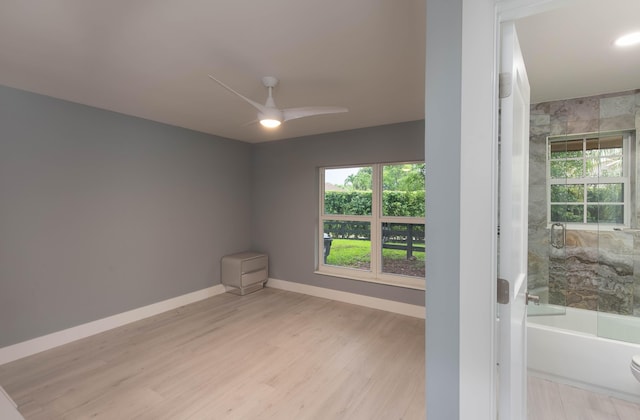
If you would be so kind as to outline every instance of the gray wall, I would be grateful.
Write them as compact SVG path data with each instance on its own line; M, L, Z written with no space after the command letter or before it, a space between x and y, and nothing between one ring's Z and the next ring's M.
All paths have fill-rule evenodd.
M425 228L426 234L426 256L435 263L426 265L427 292L426 302L426 397L427 419L459 419L461 395L460 372L461 275L460 268L461 163L462 151L461 113L462 107L462 22L463 0L427 0L426 67L425 123L426 127L426 205L429 210Z
M11 344L211 286L219 283L219 261L222 255L250 247L251 190L250 145L0 86L0 347ZM274 264L277 269L288 260L281 259Z
M424 122L413 122L347 131L255 145L253 152L253 178L252 237L254 249L267 252L270 256L270 277L294 282L420 305L424 305L424 291L415 290L315 274L316 241L318 217L318 197L319 191L318 168L322 166L360 164L424 159Z

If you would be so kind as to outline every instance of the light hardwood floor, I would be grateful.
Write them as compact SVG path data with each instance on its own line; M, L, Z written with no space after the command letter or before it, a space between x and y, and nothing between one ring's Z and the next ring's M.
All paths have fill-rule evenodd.
M82 419L89 418L124 419L423 419L425 410L424 320L274 289L265 289L245 296L224 294L1 366L0 383L15 401L25 419Z
M543 379L529 376L528 381L528 420L640 420L640 405L599 394L590 392L568 385L560 384Z
M425 415L424 338L424 320L274 289L266 289L246 296L224 294L23 359L0 367L0 383L15 401L25 419L287 419L423 419ZM640 420L640 406L531 376L528 382L528 420Z

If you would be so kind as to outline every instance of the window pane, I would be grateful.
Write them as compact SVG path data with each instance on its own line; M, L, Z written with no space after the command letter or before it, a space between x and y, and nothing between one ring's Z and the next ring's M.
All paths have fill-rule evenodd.
M624 199L623 188L623 184L588 184L587 189L587 202L595 202L622 203Z
M620 135L619 137L586 139L587 157L592 158L586 160L587 177L619 177L623 176L622 167L623 139Z
M356 215L371 215L372 201L372 167L352 167L348 168L325 169L325 181L324 210L325 214Z
M370 222L344 221L324 221L324 260L325 264L329 265L356 269L369 270L371 257Z
M555 205L551 204L551 222L584 222L584 205Z
M624 220L624 208L622 204L618 205L611 204L603 205L597 205L593 204L587 206L587 223L608 223L623 224Z
M552 161L548 164L550 164L550 175L552 179L565 179L564 161Z
M383 194L382 199L383 205L382 214L385 216L394 216L425 217L425 165L423 164L409 164L387 165L383 165Z
M425 277L425 257L424 224L382 223L382 272L387 273L419 277Z
M599 139L600 156L605 156L622 155L623 147L623 136L614 136L616 137L603 138Z
M551 185L551 202L582 202L584 199L584 185Z
M596 178L599 176L599 160L600 159L596 158L585 159L585 177L589 177Z
M550 155L551 159L581 158L583 154L583 145L582 140L572 140L570 141L559 141L550 143Z
M588 139L587 138L585 147L586 149L586 156L589 157L598 157L600 154L599 139L597 138L591 138L593 139Z
M586 155L594 157L603 156L622 155L623 145L623 136L613 136L615 137L601 138L591 138L586 140Z
M558 161L550 161L550 173L552 179L577 178L581 178L583 175L583 160L562 160Z
M622 156L612 156L610 157L602 157L600 160L600 177L623 177L623 160Z

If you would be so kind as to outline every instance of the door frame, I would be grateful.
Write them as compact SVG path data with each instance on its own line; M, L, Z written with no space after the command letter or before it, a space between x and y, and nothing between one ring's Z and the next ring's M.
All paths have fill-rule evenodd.
M454 0L444 3L439 0L427 0L427 56L425 138L425 162L436 162L430 153L440 150L456 154L442 159L449 163L454 179L446 192L435 180L427 180L427 203L431 217L426 222L431 254L427 264L426 329L427 418L496 419L496 354L497 202L497 116L498 92L497 85L499 32L497 28L500 21L520 18L564 5L571 0ZM429 57L446 59L440 66L430 63ZM461 76L455 84L448 79L451 73ZM453 40L448 36L452 27L459 31ZM444 115L442 103L447 104L446 112L454 111L454 115ZM429 11L446 12L435 16ZM445 219L432 220L437 215ZM448 128L451 135L445 138Z
M463 1L461 140L461 210L460 255L461 267L460 310L460 419L497 419L496 370L498 336L495 325L496 313L497 254L498 162L497 138L498 134L498 88L500 31L499 26L501 22L529 16L569 4L571 0L492 0L480 2ZM490 230L477 227L484 221L492 221ZM489 85L486 75L491 74L492 85L490 90L483 86ZM479 248L490 243L487 252L479 252ZM478 235L489 235L483 240L478 240ZM479 177L478 166L479 159L481 173ZM492 190L487 195L489 184ZM478 277L488 281L478 281Z

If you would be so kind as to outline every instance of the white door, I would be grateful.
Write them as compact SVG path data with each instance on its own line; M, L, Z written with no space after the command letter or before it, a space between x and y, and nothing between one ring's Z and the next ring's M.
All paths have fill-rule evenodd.
M513 22L506 22L501 25L500 125L499 222L500 227L498 276L508 282L508 303L499 303L498 386L498 414L500 420L515 420L526 419L526 312L528 203L529 115L530 91L524 63Z

